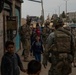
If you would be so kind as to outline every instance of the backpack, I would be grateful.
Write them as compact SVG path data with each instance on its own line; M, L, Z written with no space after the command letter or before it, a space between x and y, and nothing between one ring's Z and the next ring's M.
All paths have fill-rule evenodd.
M57 51L62 53L65 52L63 53L67 53L71 52L71 43L72 43L71 39L72 41L71 36L71 32L70 34L67 30L61 29L57 30L55 32L55 38L56 36L55 40L55 44Z

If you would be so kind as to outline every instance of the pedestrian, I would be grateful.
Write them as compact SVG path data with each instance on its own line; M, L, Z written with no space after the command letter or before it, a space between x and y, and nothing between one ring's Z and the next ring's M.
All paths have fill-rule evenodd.
M41 63L35 60L32 60L28 63L27 68L27 74L30 75L40 75L41 69Z
M24 57L24 61L27 62L29 61L29 55L31 43L30 36L31 38L31 34L30 23L28 19L26 20L26 24L25 24L19 28L19 32L20 38L22 45L23 49L22 56Z
M49 25L50 23L49 22L45 22L45 24L42 30L42 39L44 47L45 47L46 43L46 40L50 33L51 28L50 30Z
M74 39L72 38L72 34L63 28L63 21L59 18L58 17L57 21L56 21L52 24L56 27L55 28L54 32L50 33L50 34L47 39L46 42L46 48L43 55L43 64L46 69L47 63L48 60L51 64L50 70L48 71L48 75L69 75L72 71L72 66L71 66L73 61L73 57L72 53L74 50Z
M26 71L23 67L23 65L18 54L16 53L15 52L15 46L14 42L10 41L6 41L5 45L6 53L2 56L1 65L1 75L20 75L20 69L22 72L26 72Z
M40 28L39 23L36 23L36 36L37 34L40 38L41 36L41 32Z
M39 36L37 34L35 41L32 43L31 52L33 52L33 56L34 55L36 60L40 62L41 62L41 55L43 52L43 47L42 42Z
M36 33L36 28L33 28L31 36L31 46L30 50L31 50L33 42L35 41ZM34 55L30 53L31 57L32 56Z
M36 34L36 28L34 28L32 29L31 40L31 46L32 44L35 40Z

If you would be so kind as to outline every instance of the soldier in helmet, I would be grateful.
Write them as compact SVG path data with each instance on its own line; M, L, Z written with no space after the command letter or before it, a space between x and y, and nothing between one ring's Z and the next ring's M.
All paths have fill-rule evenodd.
M42 40L45 48L45 42L47 38L50 33L51 28L50 30L49 25L51 23L47 22L46 22L43 29L42 30Z
M30 50L30 38L31 34L30 23L31 22L29 18L27 16L26 24L25 24L19 28L19 31L20 39L22 43L23 50L22 54L24 57L24 61L28 61L29 54Z
M54 25L54 23L52 24L56 27L55 28L54 32L50 33L50 34L47 39L46 42L46 48L43 55L43 64L45 68L47 66L47 62L48 60L51 64L50 71L49 69L48 75L69 75L71 73L72 69L71 64L73 60L73 58L72 54L74 50L74 41L72 37L71 33L70 33L66 30L63 28L63 21L60 19L56 19L58 20L54 22L56 22Z

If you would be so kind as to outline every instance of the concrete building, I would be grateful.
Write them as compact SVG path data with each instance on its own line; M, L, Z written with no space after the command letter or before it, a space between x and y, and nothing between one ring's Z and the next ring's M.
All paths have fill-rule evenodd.
M20 47L20 39L19 38L18 28L19 28L19 26L21 26L21 5L23 3L23 0L5 0L5 2L4 2L4 8L0 14L0 59L3 53L4 53L4 45L6 40L6 41L11 39L8 38L8 35L11 36L11 33L9 34L7 29L9 28L7 24L7 16L12 17L16 16L17 19L17 29L16 29L17 33L13 39L14 42L15 42L15 45L16 45L16 50L19 50ZM15 31L12 31L12 34L16 33ZM11 23L9 23L10 24L10 27L13 27L11 26ZM13 37L13 36L12 37Z
M68 11L67 16L69 19L69 20L76 19L76 12L69 12Z

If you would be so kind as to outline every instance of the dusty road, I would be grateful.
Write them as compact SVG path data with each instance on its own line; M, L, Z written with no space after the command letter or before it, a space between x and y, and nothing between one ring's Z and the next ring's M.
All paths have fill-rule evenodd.
M41 74L39 75L48 75L48 71L51 65L50 64L49 62L46 69L42 66ZM76 67L72 67L72 73L69 75L76 75ZM24 67L27 68L27 66L28 62L23 62ZM21 75L27 75L27 73L25 73L21 72ZM22 60L23 60L22 56L21 59ZM30 59L31 60L32 60L31 56Z

